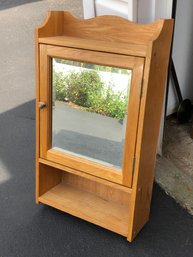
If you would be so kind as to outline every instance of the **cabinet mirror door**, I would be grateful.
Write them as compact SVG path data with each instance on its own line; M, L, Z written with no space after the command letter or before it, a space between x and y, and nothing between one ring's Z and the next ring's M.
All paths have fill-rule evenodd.
M52 148L74 156L77 156L106 166L115 168L120 172L122 172L124 150L125 138L125 129L131 78L132 73L131 70L108 66L93 64L85 62L80 62L62 59L54 58L52 60Z
M142 62L135 68L136 59L131 57L102 53L93 53L89 51L81 50L71 50L67 51L63 48L51 49L47 51L47 67L48 79L46 87L49 106L47 109L47 120L49 129L47 136L47 146L45 157L50 160L57 162L71 168L92 174L122 184L130 172L135 149L135 141L139 108L140 94L140 85L133 84L136 80L141 81L142 68L143 68ZM140 77L136 78L137 72ZM137 108L133 111L131 108Z

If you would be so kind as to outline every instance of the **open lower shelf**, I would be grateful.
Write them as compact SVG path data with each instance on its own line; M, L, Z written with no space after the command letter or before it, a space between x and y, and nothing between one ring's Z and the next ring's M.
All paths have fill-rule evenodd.
M61 183L51 189L38 198L40 202L46 204L73 215L86 220L93 223L125 236L128 234L129 206L124 205L106 200L89 192L78 189L70 185L63 183Z

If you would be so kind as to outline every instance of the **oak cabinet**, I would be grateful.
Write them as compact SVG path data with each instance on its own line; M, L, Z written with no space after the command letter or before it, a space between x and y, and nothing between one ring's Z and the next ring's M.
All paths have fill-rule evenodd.
M37 86L36 109L36 199L37 203L43 203L69 213L127 237L130 242L148 220L151 199L157 143L169 56L173 25L173 20L159 20L154 23L146 25L139 25L115 16L102 16L87 20L79 19L64 11L51 11L42 26L36 29L36 82Z

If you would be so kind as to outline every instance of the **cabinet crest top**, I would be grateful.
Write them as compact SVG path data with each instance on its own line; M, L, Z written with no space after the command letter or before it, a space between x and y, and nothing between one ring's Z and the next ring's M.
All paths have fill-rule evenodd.
M87 39L117 43L141 44L146 45L156 40L165 30L166 34L168 29L169 32L173 24L173 20L166 20L162 19L158 20L153 23L149 24L138 24L117 16L99 16L94 18L88 19L84 19L78 18L74 16L69 12L65 11L50 11L44 21L40 27L36 29L36 34L37 38L51 37L62 36L66 36L78 38Z

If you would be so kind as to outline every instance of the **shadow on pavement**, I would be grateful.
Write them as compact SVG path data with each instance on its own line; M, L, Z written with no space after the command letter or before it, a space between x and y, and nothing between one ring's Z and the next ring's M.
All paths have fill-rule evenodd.
M5 180L0 182L0 256L5 257L59 257L63 256L76 257L129 257L182 257L180 256L192 257L193 249L193 217L191 216L162 191L157 185L154 187L152 207L150 222L147 224L138 236L131 244L123 237L104 229L47 206L35 204L35 171L35 102L31 101L4 113L0 114L0 174L6 173L10 176Z

